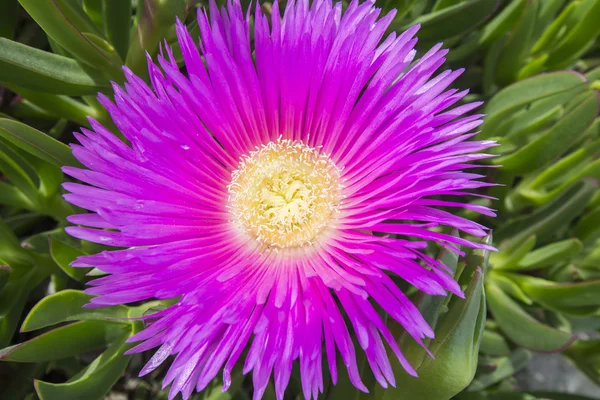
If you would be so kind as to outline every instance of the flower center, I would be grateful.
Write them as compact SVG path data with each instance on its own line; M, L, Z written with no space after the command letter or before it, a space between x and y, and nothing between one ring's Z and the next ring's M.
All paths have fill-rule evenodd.
M328 156L300 142L280 139L276 142L271 142L241 158L239 168L232 173L232 179L228 189L229 194L228 207L233 217L233 221L264 246L280 248L299 247L311 244L317 237L339 213L343 188L340 182L340 171Z

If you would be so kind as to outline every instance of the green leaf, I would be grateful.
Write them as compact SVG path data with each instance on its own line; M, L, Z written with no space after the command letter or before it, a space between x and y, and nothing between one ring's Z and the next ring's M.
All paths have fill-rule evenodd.
M514 301L494 284L488 281L486 285L486 290L488 301L488 305L493 316L499 327L506 335L510 339L517 344L534 351L546 352L561 351L573 342L573 338L570 333L564 332L543 324L532 317L527 313Z
M577 87L582 91L586 89L585 81L584 77L576 73L568 71L559 71L557 72L541 74L515 83L505 88L496 94L487 104L485 110L487 117L482 127L482 135L487 138L495 135L495 128L501 123L505 121L506 116L510 113L535 101L567 91L572 90Z
M126 341L130 333L126 333L112 343L110 347L82 371L67 382L58 384L35 380L34 384L36 392L41 400L76 400L83 399L96 400L94 399L102 400L125 371L131 356L122 354L131 347Z
M130 38L132 7L132 0L103 0L103 19L105 32L106 36L120 56L124 60L126 59Z
M441 348L448 345L453 342L460 347L466 347L471 346L475 356L478 353L479 345L483 332L486 311L485 302L485 295L483 292L483 269L472 265L466 265L469 270L468 276L470 279L465 290L465 300L454 295L448 304L448 312L442 316L436 328L436 340L430 345L430 349L434 354L438 354ZM431 362L431 359L427 359L422 365L424 366ZM466 337L470 338L467 342Z
M91 277L96 277L103 276L107 275L107 273L98 269L99 268L92 268L87 275Z
M498 61L498 66L496 70L496 77L500 85L506 85L514 82L517 78L518 73L524 63L524 61L528 55L532 40L534 31L535 21L537 15L539 4L539 0L528 0L522 12L516 25L512 30L506 43L503 51Z
M481 391L483 392L464 392L457 396L455 400L595 400L591 398L573 394L549 392L530 392L526 393L512 392Z
M50 238L50 253L52 258L61 269L70 277L78 281L82 281L89 270L88 268L76 268L69 266L76 258L85 254L84 252L56 238Z
M486 46L497 40L509 31L509 30L517 21L522 12L527 0L517 0L511 2L487 24L485 26L482 30L482 35L479 40L479 42L482 46Z
M435 331L440 315L447 310L446 305L449 301L449 297L430 295L421 292L417 292L413 301L418 308L421 314L429 326ZM420 346L414 346L412 337L404 332L399 339L399 345L404 350L405 355L413 367L418 368L428 355L426 351ZM436 259L448 267L455 275L455 280L464 267L464 261L459 268L458 261L459 255L442 246ZM450 235L460 237L458 230L453 230ZM456 246L459 251L461 246Z
M564 115L564 106L578 95L584 91L584 87L580 85L575 87L541 99L533 101L528 107L524 107L509 117L497 127L495 135L502 136L513 141L519 141L523 139L531 133L536 131L553 122Z
M582 250L583 246L579 240L575 239L567 239L567 240L556 242L538 249L526 255L518 264L517 269L522 270L531 270L549 267L561 262L568 261L578 254Z
M556 229L567 225L572 220L582 213L586 204L590 201L598 187L598 183L592 180L586 179L576 183L570 187L563 193L545 206L532 214L523 216L510 220L495 232L496 239L506 242L502 245L508 246L512 243L519 243L533 234L536 235L538 243L545 244L556 233Z
M566 393L560 393L550 392L538 391L536 392L529 392L535 396L539 399L550 400L595 400L589 397Z
M4 38L0 38L0 82L6 84L13 84L20 87L35 91L76 96L93 94L110 89L108 80L91 75L73 59L54 54L30 47Z
M15 152L5 143L0 138L0 170L10 181L13 184L33 202L31 203L35 203L37 199L38 185L39 181L35 171L28 162Z
M503 36L493 43L485 56L482 75L482 83L483 95L490 96L496 91L495 78L498 60L504 47L507 37ZM488 128L478 135L482 136L484 133L486 138L495 136L493 127L503 120L497 120L495 124L489 123L487 124ZM490 116L489 113L482 126L486 126L486 122L490 120Z
M7 265L0 265L0 291L3 289L9 278L12 271L12 269Z
M578 1L574 1L567 5L559 15L544 32L532 49L532 53L538 53L542 51L548 50L551 46L555 44L560 30L576 8L580 6L581 3Z
M21 328L21 332L28 332L67 321L88 320L106 321L109 319L123 319L128 317L128 308L125 306L118 306L99 308L83 308L88 302L93 297L80 291L68 289L45 297L33 307L25 319ZM122 323L128 323L126 320Z
M0 181L0 204L9 206L13 206L18 208L33 209L34 207L29 198L14 186Z
M576 262L578 273L584 272L586 273L581 275L586 279L600 279L600 246L598 246L599 243L595 243L595 247L587 254L581 259ZM593 276L593 278L588 278L585 276ZM569 282L573 279L568 279Z
M28 237L22 241L22 246L27 249L36 253L41 254L41 253L46 254L50 253L49 239L51 235L56 234L63 232L62 228L57 227L49 231L45 231L33 234ZM53 266L57 265L51 260Z
M427 322L432 329L435 329L440 313L441 308L447 300L445 297L428 295L420 292L415 301L417 304L422 316ZM456 274L458 263L459 255L448 249L449 248L442 247L438 254L437 259L439 261ZM458 230L453 230L451 235L458 237L460 236ZM460 250L460 246L456 246L459 250ZM423 356L425 356L425 352L423 352Z
M64 18L71 22L75 28L83 32L88 32L98 34L102 34L102 29L96 25L92 18L88 14L84 8L81 0L51 0L55 3L54 7L62 14ZM90 1L95 1L99 3L102 0L92 0ZM89 0L83 0L83 2L89 2Z
M480 347L480 352L492 356L506 356L510 354L510 348L503 336L495 332L486 329L484 330Z
M60 118L55 124L53 127L48 130L48 134L52 137L57 139L61 137L68 123L68 120L64 118Z
M586 374L591 380L600 385L600 340L596 339L592 339L590 340L577 340L565 353L566 356L575 363L579 370Z
M103 29L103 25L102 10L103 7L102 0L83 0L83 10L85 13L94 24L97 27L101 30Z
M451 50L446 57L446 61L451 64L455 63L459 63L463 64L466 58L473 55L480 48L479 39L481 35L480 31L476 31L471 34L466 34L465 40L462 40L458 46Z
M464 289L472 279L477 267L479 267L486 273L492 252L490 250L480 249L471 249L465 256L466 267L471 271L471 275L466 275L455 273L455 277ZM493 242L492 234L479 239L479 242L486 245L491 246Z
M36 268L32 268L26 269L21 266L13 265L13 271L8 281L3 289L0 293L0 347L7 346L10 342L21 318L21 314L25 306L26 301L29 294L41 281L47 277L49 273L44 265L36 265Z
M15 28L19 19L19 8L17 0L4 0L0 2L0 8L2 9L2 13L0 13L0 38L4 38L13 39Z
M548 56L547 54L543 54L530 60L518 71L517 76L517 80L525 79L533 76L540 72L543 68Z
M591 143L586 143L585 146L564 157L543 171L536 177L530 177L534 179L525 179L521 183L511 195L510 201L519 202L519 197L524 199L529 203L537 205L543 205L555 198L567 189L570 185L583 178L589 178L600 179L600 160L596 159L596 151L600 142L595 142Z
M495 367L493 371L489 373L480 375L475 378L467 390L470 391L477 391L485 389L492 385L512 376L527 366L533 356L532 353L524 349L518 349L508 357L504 357L494 360Z
M26 303L26 298L29 292L21 294L17 292L16 295L16 300L12 303L10 308L0 313L0 346L7 346L11 341ZM8 293L8 289L5 286L4 291ZM1 296L0 299L1 299L7 296Z
M83 103L68 96L39 92L19 87L15 85L7 84L6 87L28 100L35 105L48 112L59 117L73 121L80 125L89 126L88 116L98 119L99 115L94 108L90 107Z
M577 149L573 152L565 156L533 178L523 185L526 191L545 191L558 185L561 193L566 187L585 176L579 173L573 174L574 171L581 171L585 163L593 160L595 154L600 148L600 141L596 141L588 143L582 148ZM574 176L577 177L572 181Z
M417 0L386 0L383 4L383 9L386 13L393 9L397 9L397 13L395 18L398 20L402 19L407 13L415 10L418 6ZM415 2L416 4L417 7L415 7Z
M585 214L582 217L578 222L575 229L576 236L582 240L586 240L600 230L600 207L596 207Z
M595 68L587 72L586 71L585 77L588 81L592 82L598 80L600 80L600 66L599 66Z
M496 285L504 292L509 295L513 298L527 305L532 305L533 301L522 291L519 285L503 273L492 270L488 276L488 280L492 281Z
M47 363L30 364L20 363L0 363L0 398L5 399L12 399L35 400L25 396L32 391L31 384L34 378L39 378L46 373Z
M41 197L45 199L54 199L57 197L60 187L64 180L64 177L60 168L45 161L22 151L20 151L23 156L28 159L29 162L36 172L39 179L39 184L38 191ZM43 205L48 207L48 204Z
M436 338L430 344L429 348L436 358L425 357L419 366L407 356L412 352L407 352L406 346L401 348L409 361L417 371L419 378L408 375L393 356L391 360L397 381L396 388L381 389L378 385L375 389L374 399L392 400L401 399L425 399L448 400L464 389L471 381L475 373L480 341L483 331L486 313L485 296L483 292L483 274L482 270L469 263L463 276L468 285L465 290L465 299L454 297L450 300L447 313L441 318L435 330ZM473 258L474 262L483 261L487 258L485 253ZM421 346L412 342L411 347Z
M77 3L66 0L41 1L33 0L18 0L23 7L48 35L80 61L104 73L112 79L120 81L124 78L120 68L121 61L117 53L111 47L105 45L106 41L93 23L85 14Z
M564 5L567 0L545 0L541 3L539 15L536 22L535 34L535 38L538 39L542 36L544 30L550 25Z
M461 2L461 0L437 0L431 10L433 12L441 10L455 5Z
M581 17L574 26L568 32L566 36L550 53L547 63L548 68L554 69L566 66L573 62L588 48L589 44L593 42L600 33L600 24L598 24L598 15L600 15L600 0L584 0L580 7L585 9L584 13L582 9Z
M11 105L9 109L12 117L14 117L10 119L30 119L39 121L44 122L48 121L52 122L57 119L57 117L47 112L25 99L21 99Z
M122 335L130 329L130 325L126 324L102 321L89 320L74 323L54 329L22 343L0 350L0 361L27 362L39 362L56 360L77 355L84 352L104 347L110 343L116 338Z
M2 257L6 254L10 254L11 252L20 253L24 251L21 247L18 239L14 233L1 217L0 219L0 243L2 243L2 246L0 246L0 257Z
M469 392L465 391L456 396L455 400L521 400L539 400L533 396L526 393L508 392L495 392L491 393L487 391L473 392Z
M143 4L142 8L137 9L135 25L132 31L132 36L129 50L127 55L126 64L135 74L143 78L148 77L146 52L152 56L156 54L159 44L164 38L169 30L174 24L177 16L184 21L187 10L186 0L146 0Z
M531 235L524 242L516 243L516 247L503 250L499 253L492 255L492 264L495 269L503 269L508 270L516 268L521 260L534 248L536 240L535 235Z
M116 54L115 48L104 38L99 35L92 33L86 32L81 35L96 47L106 53ZM114 60L119 64L121 64L120 58L119 60Z
M510 171L518 173L526 173L545 165L558 157L568 149L570 145L585 133L587 128L591 125L597 115L599 106L599 100L597 95L593 91L589 91L583 101L577 106L569 112L548 130L512 154L492 160L493 163L503 165L504 169Z
M22 248L18 239L7 224L0 218L0 259L12 264L22 264L29 265L33 260L31 256Z
M553 312L550 310L545 310L544 313L545 319L548 324L560 330L568 332L574 332L573 326L570 320L562 314L557 312Z
M405 29L416 24L421 24L421 28L419 31L419 40L430 42L445 40L458 35L464 34L483 22L491 15L498 5L498 0L470 0L472 1L462 2L422 16L413 21L408 25L404 26Z
M569 308L590 307L596 307L600 306L600 280L587 281L574 283L557 283L539 278L531 277L523 275L519 275L515 280L526 294L539 303L549 308L559 311L569 310Z
M0 118L0 136L11 142L25 151L49 163L59 167L67 165L74 166L80 166L79 162L75 159L69 147L53 138L31 127L20 122L4 118Z
M22 236L26 232L30 232L33 226L37 226L44 217L38 213L32 212L24 212L13 216L5 218L4 223L18 236ZM0 192L3 190L0 184ZM0 205L2 202L0 199Z

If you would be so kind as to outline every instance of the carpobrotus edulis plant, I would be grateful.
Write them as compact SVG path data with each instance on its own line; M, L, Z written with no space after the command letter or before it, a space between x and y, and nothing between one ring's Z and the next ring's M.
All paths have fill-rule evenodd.
M83 129L72 152L87 169L65 167L64 172L88 184L65 183L67 201L93 212L71 216L68 232L79 239L126 248L78 258L74 266L94 266L110 275L91 281L92 306L100 307L151 299L178 299L175 304L152 315L150 326L130 339L141 342L131 352L159 348L141 373L148 374L171 355L175 357L163 384L171 384L171 399L179 392L186 398L205 387L222 370L225 389L230 384L232 367L244 356L243 372L253 371L254 399L260 399L273 374L277 399L283 399L294 361L298 359L305 399L315 398L323 388L322 357L326 355L332 380L337 381L336 356L341 356L354 386L366 391L359 375L350 324L378 382L384 387L395 382L384 342L408 372L414 374L378 310L384 310L419 343L434 333L392 277L397 276L427 294L462 293L444 265L423 253L427 241L483 248L487 246L430 229L441 225L456 228L476 237L487 235L485 227L438 208L455 206L493 216L488 208L441 199L437 196L464 196L474 189L489 185L469 170L469 162L490 156L480 151L494 145L492 141L470 141L482 115L466 115L480 104L465 104L452 108L468 92L447 88L463 71L446 71L435 75L447 52L437 45L416 61L416 26L399 35L383 37L395 13L382 17L373 3L353 1L346 10L328 0L289 2L282 17L275 2L269 19L257 6L253 26L236 1L219 10L215 4L199 14L200 46L179 22L177 32L187 74L181 73L168 46L155 64L149 59L150 87L127 69L124 87L114 86L114 104L104 95L99 99L130 144L125 144L94 120L93 131Z

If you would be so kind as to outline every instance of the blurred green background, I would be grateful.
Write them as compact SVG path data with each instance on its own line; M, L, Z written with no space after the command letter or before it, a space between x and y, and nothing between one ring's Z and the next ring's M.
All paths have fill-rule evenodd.
M600 304L600 117L600 0L376 0L383 10L399 9L391 29L399 31L419 22L420 26L418 49L421 53L440 41L451 50L445 67L467 69L454 87L471 90L464 102L485 100L483 111L487 116L479 137L497 140L500 145L492 150L499 156L480 168L496 186L471 203L498 209L497 219L466 211L461 213L493 228L493 237L485 238L501 250L497 253L471 252L460 258L431 246L430 252L454 270L468 298L434 298L413 290L409 292L435 330L437 339L428 344L437 358L433 361L395 326L400 345L421 376L418 380L407 376L397 364L398 389L384 390L377 386L364 360L360 360L364 381L370 385L371 394L358 393L343 375L335 388L328 381L322 399L532 400L536 399L569 400L600 398ZM199 35L195 9L207 3L193 0L0 0L0 362L0 399L167 399L167 393L160 388L166 365L141 379L136 376L151 354L125 356L127 338L144 327L142 322L106 321L106 317L136 317L165 306L159 302L98 309L81 309L90 298L82 292L86 281L102 272L71 268L68 264L78 256L103 250L102 246L70 238L64 233L65 217L75 210L62 199L63 165L78 165L66 144L73 141L72 132L88 124L86 116L92 116L119 134L95 98L98 91L111 96L110 81L123 83L122 65L147 78L145 50L155 56L164 37L182 65L174 31L175 16L183 19L194 36ZM252 398L251 381L237 373L230 390L222 394L219 381L193 399L219 400ZM285 400L302 399L299 377L295 369ZM263 398L276 399L271 386ZM566 393L584 389L589 397ZM531 384L541 374L542 384ZM267 14L271 4L261 2ZM587 385L567 384L578 380Z

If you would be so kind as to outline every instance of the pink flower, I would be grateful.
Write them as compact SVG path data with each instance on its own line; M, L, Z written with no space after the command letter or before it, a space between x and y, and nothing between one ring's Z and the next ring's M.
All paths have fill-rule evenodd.
M326 354L332 380L337 381L336 356L341 356L355 387L367 391L359 375L351 334L353 330L379 384L395 384L384 342L410 374L416 373L403 356L379 311L383 310L420 343L434 333L394 280L400 278L429 295L462 294L459 286L440 263L422 253L427 241L474 247L487 247L429 229L436 226L450 226L474 236L486 235L485 227L437 208L462 207L493 216L487 208L437 199L439 195L465 197L469 190L489 185L478 180L482 175L465 172L471 161L489 157L480 151L495 144L490 141L469 141L482 115L463 116L480 104L472 103L449 109L468 93L447 88L463 70L433 74L444 62L445 51L438 45L415 61L416 27L381 40L395 13L379 18L380 11L370 3L352 2L346 10L328 0L289 2L282 19L276 2L270 20L256 7L252 40L249 19L237 1L220 10L211 2L209 15L199 11L200 49L180 21L176 26L187 73L181 73L169 47L165 58L157 57L160 68L149 59L151 88L127 69L124 88L114 85L115 105L102 94L100 100L130 144L125 144L92 119L93 130L75 134L81 145L72 145L73 153L88 169L65 167L64 172L87 184L65 183L67 201L92 212L69 217L71 223L88 227L68 227L68 232L79 239L126 248L79 258L73 265L83 267L94 266L109 274L91 282L92 306L106 306L152 299L178 298L176 304L155 314L151 325L131 339L140 342L131 353L158 348L141 373L150 373L171 355L175 357L163 384L172 384L170 398L181 392L184 399L204 388L222 370L225 388L231 383L231 371L247 347L243 372L253 371L254 400L261 398L272 374L278 399L282 399L294 362L298 359L305 399L315 398L323 388L322 357Z

